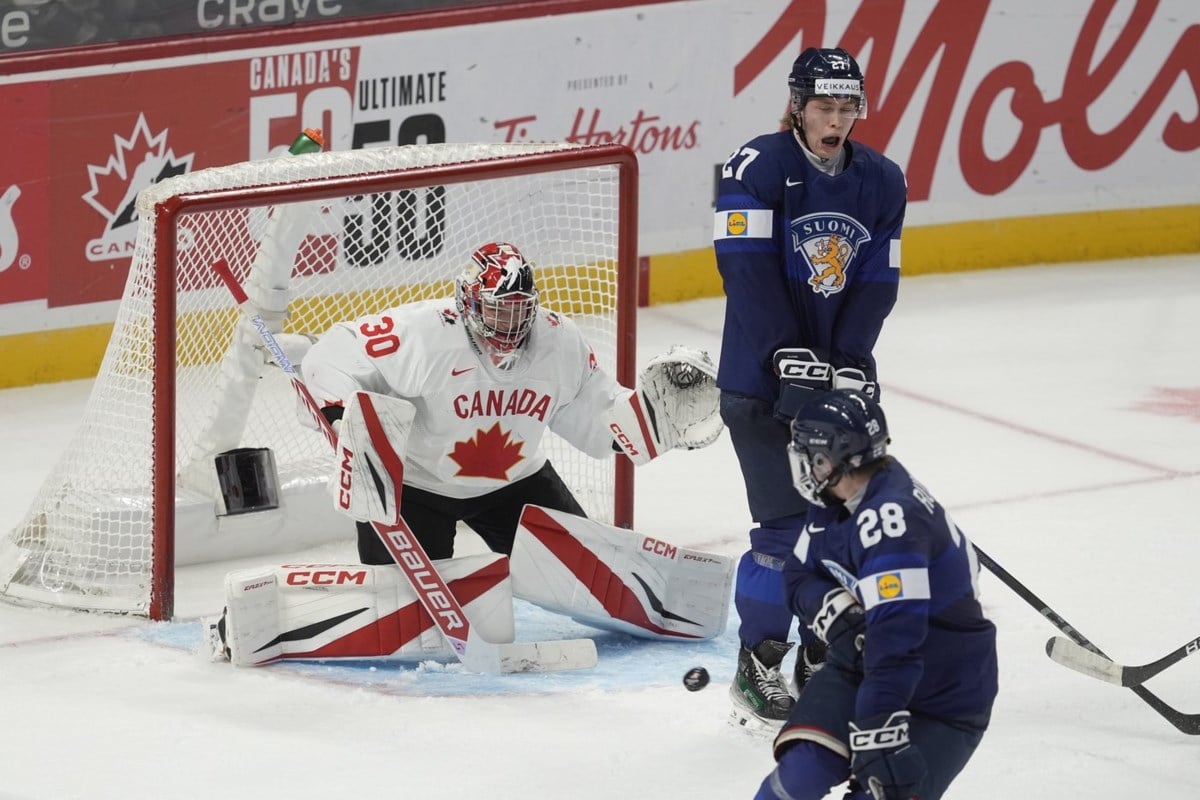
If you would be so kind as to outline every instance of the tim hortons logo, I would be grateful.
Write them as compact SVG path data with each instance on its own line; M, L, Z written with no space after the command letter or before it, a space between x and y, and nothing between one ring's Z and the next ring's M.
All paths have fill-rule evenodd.
M0 198L0 273L6 271L15 261L19 246L19 239L13 216L13 207L20 194L20 187L14 184L8 188Z
M102 234L87 243L86 256L89 261L100 262L131 257L136 241L136 197L140 191L166 178L187 173L191 168L195 153L177 157L166 143L168 130L152 134L144 114L140 114L128 139L114 133L114 151L103 166L87 165L91 190L81 198L107 220Z

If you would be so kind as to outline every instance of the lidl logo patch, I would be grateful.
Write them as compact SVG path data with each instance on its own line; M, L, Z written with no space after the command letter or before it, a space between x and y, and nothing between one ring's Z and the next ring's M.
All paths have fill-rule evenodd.
M884 573L877 578L876 585L879 597L883 600L887 600L896 599L902 596L904 591L903 583L899 575L895 573Z
M732 236L745 236L748 230L748 222L746 213L738 211L736 212L730 212L727 217L726 228L727 233Z

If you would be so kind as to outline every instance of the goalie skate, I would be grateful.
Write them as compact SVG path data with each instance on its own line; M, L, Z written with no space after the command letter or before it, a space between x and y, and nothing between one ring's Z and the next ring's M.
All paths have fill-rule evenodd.
M204 650L208 655L210 660L214 662L228 662L230 658L230 653L225 640L225 612L219 617L206 618L202 620L204 640Z

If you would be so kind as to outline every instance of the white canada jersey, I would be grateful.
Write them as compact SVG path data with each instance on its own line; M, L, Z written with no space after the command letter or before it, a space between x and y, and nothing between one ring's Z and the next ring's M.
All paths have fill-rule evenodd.
M362 390L401 397L416 406L416 415L406 447L404 483L445 496L461 498L480 496L536 472L547 461L539 446L547 427L593 458L611 457L614 451L604 415L624 389L598 366L595 355L572 320L541 308L520 358L511 369L500 369L476 350L451 298L409 304L350 322L336 324L305 355L300 371L320 407L346 405L354 392Z

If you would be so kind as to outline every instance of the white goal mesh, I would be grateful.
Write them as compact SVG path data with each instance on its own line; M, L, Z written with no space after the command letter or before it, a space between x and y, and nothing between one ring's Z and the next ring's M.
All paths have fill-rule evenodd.
M333 457L322 435L298 424L294 392L211 269L222 258L246 288L251 303L296 354L334 323L403 303L452 294L451 281L476 247L490 240L512 241L535 263L542 303L575 318L604 369L632 386L636 297L636 164L626 148L615 146L436 144L290 156L209 169L169 179L143 192L138 200L139 230L134 259L109 345L77 433L20 524L0 541L0 590L8 596L70 607L172 616L174 565L283 551L354 535L352 522L334 513L323 487ZM593 460L550 435L544 449L591 516L613 524L631 525L631 473L623 459ZM271 448L283 496L278 509L226 515L213 463L214 455L239 447Z

